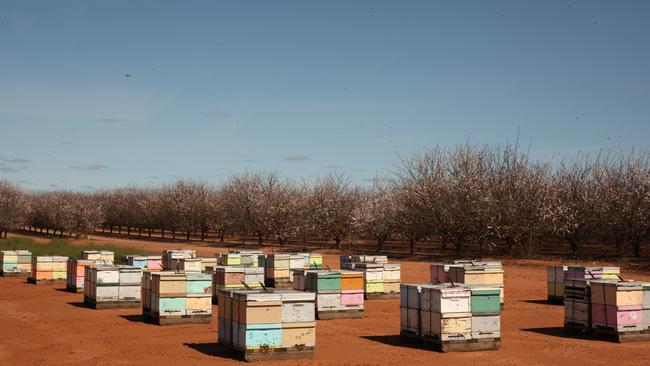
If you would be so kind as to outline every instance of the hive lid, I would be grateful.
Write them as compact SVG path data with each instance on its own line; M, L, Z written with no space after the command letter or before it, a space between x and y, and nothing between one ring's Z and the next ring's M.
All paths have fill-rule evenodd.
M11 250L4 250L0 251L3 255L17 255L17 251Z
M277 290L272 291L277 294L281 295L282 301L316 301L316 293L298 291L288 290L283 290L279 291Z
M385 264L383 265L385 270L400 270L401 266L400 264Z
M216 266L217 267L214 267L215 272L238 273L244 273L245 271L245 267L237 266Z
M487 295L485 296L492 295L500 295L501 289L496 287L475 287L471 288L471 294L474 295Z
M282 298L280 294L278 294L271 292L264 292L261 290L246 290L242 291L235 291L232 296L237 299L242 301L261 302L281 302Z
M187 281L212 281L212 279L211 275L202 273L189 273L186 275Z
M141 270L140 268L126 265L118 265L119 269L119 271L124 273L131 272L141 272Z
M358 263L354 266L357 268L368 269L382 269L383 271L384 265L380 264L370 263Z
M27 250L15 250L15 253L18 255L31 255L31 252Z
M143 261L141 260L147 260L147 258L146 256L136 255L130 255L125 257L128 259Z
M264 272L264 268L260 267L244 267L244 272L247 274L263 274Z
M93 269L97 271L118 271L121 269L117 266L113 265L105 265L101 264L103 265L96 265L91 267L91 269Z
M147 256L147 259L150 260L162 260L162 256Z
M363 277L363 273L358 271L342 270L340 270L341 277L359 277L359 278Z
M55 262L67 262L68 258L69 257L61 256L52 256L52 261Z

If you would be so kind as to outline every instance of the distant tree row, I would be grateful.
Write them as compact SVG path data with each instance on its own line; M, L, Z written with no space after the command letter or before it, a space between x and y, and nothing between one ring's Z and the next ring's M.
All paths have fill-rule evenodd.
M260 244L270 237L282 244L288 241L334 241L340 249L343 239L373 239L381 252L387 240L401 240L413 254L417 242L439 239L444 249L450 244L458 256L467 243L476 243L480 247L500 245L513 256L526 256L534 253L540 241L565 240L575 256L586 241L598 240L612 245L622 253L623 248L631 247L636 257L641 254L641 247L650 240L650 157L647 152L613 153L604 152L592 157L585 155L555 163L532 161L514 145L492 146L460 145L452 148L431 148L403 159L398 170L390 177L375 180L370 187L354 186L344 175L330 174L310 182L282 179L278 174L263 172L241 174L230 178L225 184L215 185L194 181L182 181L155 187L124 187L90 194L68 191L25 193L19 187L6 182L0 182L0 232L28 225L58 232L92 233L97 225L128 228L128 233L149 234L155 229L188 239L192 233L200 232L203 239L210 232L217 232L222 240L226 233L233 232L254 235Z

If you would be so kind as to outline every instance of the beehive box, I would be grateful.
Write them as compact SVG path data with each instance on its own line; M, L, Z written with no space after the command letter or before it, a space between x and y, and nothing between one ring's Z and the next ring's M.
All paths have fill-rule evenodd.
M429 345L444 352L455 351L465 351L494 350L500 347L500 312L498 289L490 288L482 289L454 286L448 283L429 285L408 285L402 286L400 297L400 321L402 337ZM472 292L479 302L475 309L476 313L472 313Z
M503 307L505 298L504 293L504 272L500 262L492 261L490 262L473 262L470 264L464 264L461 266L451 266L449 269L449 277L450 281L456 284L484 287L485 286L500 288L500 299L501 307Z
M97 265L93 266L86 266L84 276L84 304L95 309L122 308L127 308L140 307L141 301L142 270L139 268L121 265L120 266L110 265Z
M34 284L51 284L66 283L67 271L67 257L55 256L33 256L31 265L32 269L30 277L28 278L28 282Z
M168 271L150 273L149 285L150 289L144 293L149 299L143 302L148 304L147 308L143 307L143 316L149 321L161 325L209 323L211 318L212 308L212 276L198 272L184 273Z
M566 272L568 268L567 266L547 266L547 299L549 303L562 303L564 296L564 280Z
M196 258L196 251L188 249L178 249L176 250L167 250L163 251L162 258L162 264L163 270L179 270L180 266L180 259L189 259Z
M275 290L271 292L259 291L239 291L221 290L219 294L218 340L220 344L238 351L246 361L277 359L289 359L312 358L315 350L316 340L314 310L314 294L284 290Z
M115 259L114 256L114 252L106 250L85 250L81 252L81 259L94 260L108 261L109 262L114 263Z
M147 256L147 269L153 271L158 271L163 270L162 260L162 256Z
M267 287L287 287L292 286L292 278L290 278L292 271L290 270L291 260L291 254L271 254L266 256L265 261L265 283Z
M200 270L201 272L206 273L207 271L207 267L214 267L218 265L218 258L214 257L215 258L207 257L201 257L200 260L201 261Z
M177 260L178 262L177 268L181 271L186 272L184 273L195 272L199 273L203 271L201 271L202 262L200 258L182 258Z
M573 279L565 278L565 291L564 302L565 308L564 325L566 330L583 332L588 331L591 327L591 303L589 281L584 279Z
M138 268L143 269L147 269L148 267L148 256L129 255L130 256L126 256L127 264L127 265Z
M85 280L85 267L97 265L98 261L94 260L74 259L69 259L67 262L66 289L71 292L78 292L83 291Z
M0 275L5 276L12 276L27 275L31 274L31 252L24 250L12 250L10 251L0 251Z
M608 331L617 333L638 332L645 330L643 318L643 284L638 282L617 282L613 280L595 280L590 282L591 294L591 312L592 326L595 328L607 328Z

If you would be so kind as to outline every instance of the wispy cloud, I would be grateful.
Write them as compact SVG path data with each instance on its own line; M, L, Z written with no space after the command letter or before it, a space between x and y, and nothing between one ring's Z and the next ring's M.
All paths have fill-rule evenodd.
M73 166L69 166L69 169L79 170L94 171L99 171L104 170L109 168L108 166L99 164L94 164L96 165Z
M342 169L345 167L338 165L328 165L324 167L327 169Z
M116 123L124 122L128 121L128 119L122 118L115 118L107 117L104 117L96 119L96 122L111 124Z
M16 158L12 159L4 159L3 161L7 163L26 163L30 162L30 159L20 158Z
M294 162L299 162L311 160L311 158L310 156L302 155L290 155L292 156L287 156L283 158L284 160Z
M208 118L213 119L224 119L232 117L232 114L229 113L222 110L220 110L216 109L218 110L213 110L209 112L208 113Z
M12 167L2 166L4 167L0 167L0 172L5 173L18 173L19 171L20 170Z

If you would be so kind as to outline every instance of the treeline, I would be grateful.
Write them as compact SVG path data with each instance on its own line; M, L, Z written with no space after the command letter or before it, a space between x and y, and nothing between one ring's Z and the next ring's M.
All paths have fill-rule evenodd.
M595 156L582 155L575 159L556 162L532 161L514 145L486 146L461 145L451 148L431 148L404 159L392 176L376 180L367 188L354 185L343 175L329 174L309 182L283 179L276 173L259 172L237 175L220 185L184 180L156 187L126 187L91 193L61 191L26 193L19 187L6 182L0 182L0 230L5 231L28 225L58 232L91 233L97 226L124 227L141 235L150 235L153 229L189 239L192 233L218 232L222 240L226 233L256 236L260 244L269 237L282 244L288 241L334 241L339 248L344 239L373 239L380 251L387 240L401 240L413 254L418 241L440 241L443 247L452 246L457 256L468 243L478 244L479 251L499 246L513 256L533 255L540 242L564 241L570 244L572 254L576 256L585 242L596 240L610 244L622 255L625 248L631 248L637 258L650 238L650 159L647 151L623 153L603 152Z

